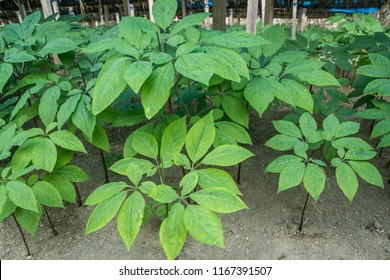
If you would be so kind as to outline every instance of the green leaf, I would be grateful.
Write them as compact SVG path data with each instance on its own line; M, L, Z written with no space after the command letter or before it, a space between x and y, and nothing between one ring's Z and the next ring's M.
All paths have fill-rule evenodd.
M56 188L49 183L44 181L40 181L35 183L32 187L32 189L34 193L37 200L42 204L46 206L64 208L61 195Z
M123 77L132 90L136 93L138 93L146 80L152 73L153 68L151 63L146 61L138 61L136 62L131 64L127 66L123 73Z
M178 4L176 0L157 0L153 5L152 11L156 22L161 28L165 30L168 26L169 27L173 20L176 14Z
M240 82L241 79L234 65L222 57L218 55L210 53L190 53L181 55L180 55L176 61L175 66L176 69L179 73L188 78L204 84L209 86L209 81L214 74L218 75L223 78L229 80L233 81Z
M386 147L390 146L390 133L386 135L385 135L380 142L377 147L379 148Z
M135 58L135 59L139 59L139 54L137 50L132 46L129 43L129 42L120 38L110 37L111 38L106 38L98 41L89 45L84 49L83 50L84 53L92 53L104 51L110 49L114 49L123 54L131 56Z
M43 47L39 53L43 56L44 56L48 54L59 54L68 52L76 49L77 47L75 41L68 38L62 37L58 37L48 41L46 45Z
M59 169L55 170L55 174L59 174L65 178L66 179L72 182L78 183L86 181L90 179L88 175L79 167L74 165L67 165L65 166L64 166Z
M380 54L374 53L369 53L368 56L372 63L374 65L382 67L386 69L389 69L390 67L390 60L385 56Z
M310 113L306 112L300 117L299 122L300 128L302 132L302 133L306 138L306 139L316 132L317 128L317 124L315 120Z
M376 137L384 135L390 132L390 118L385 118L387 119L382 120L376 124L372 131L371 135L371 139L376 138Z
M7 146L7 142L11 140L9 139L13 139L14 136L17 128L16 124L14 124L4 128L0 131L0 150L2 150Z
M153 53L149 56L149 60L154 64L158 64L156 65L163 64L167 63L171 61L172 61L172 56L166 53L162 52L155 52L157 53Z
M267 167L265 171L265 172L276 173L281 173L285 167L286 168L288 166L297 164L301 162L302 162L302 158L298 157L294 155L284 155L282 156L281 156L272 161Z
M240 76L244 77L249 80L250 80L250 78L248 68L246 63L244 59L236 52L235 51L224 48L218 47L207 47L206 51L209 53L215 54L221 56L234 66Z
M54 121L55 116L57 112L58 107L58 103L57 102L60 97L61 94L60 89L58 86L54 86L45 91L42 96L40 100L39 107L39 115L41 119L45 126L47 126Z
M273 149L281 151L285 151L290 150L294 148L296 144L300 143L300 139L299 141L297 138L285 135L280 134L274 136L265 143L265 146L269 147Z
M358 116L365 119L380 119L384 118L389 117L389 113L383 110L379 109L364 109L366 110L356 113L357 117Z
M150 119L157 114L160 109L164 106L168 99L170 95L170 91L174 84L174 80L175 72L174 68L171 62L166 64L159 67L152 72L151 76L147 79L142 87L141 92L141 99L145 112L145 116Z
M7 190L4 184L0 184L0 212L1 214L3 212L3 208L6 203L7 199Z
M350 161L348 163L357 174L364 180L369 183L379 187L384 188L384 185L382 177L378 170L375 166L368 162Z
M250 157L254 156L254 154L244 148L237 145L222 145L217 147L212 151L208 154L205 157L202 161L202 164L210 165L225 166L231 166L242 162Z
M127 176L131 171L130 166L132 165L137 167L142 173L143 174L148 173L153 169L154 165L149 161L144 159L132 158L127 158L120 160L108 169L110 170L121 175Z
M373 158L374 158L377 153L374 151L355 150L348 150L345 155L345 159L348 160L359 160L357 161L364 160L369 160Z
M104 201L97 205L88 220L86 228L86 234L89 234L103 227L112 220L117 213L125 199L128 192L123 191L119 193Z
M65 149L82 152L86 153L84 146L80 140L71 132L67 130L59 130L49 134L49 138L57 145Z
M102 124L96 124L94 129L93 132L92 138L90 142L91 144L100 149L109 153L110 151L110 145L109 141L108 136Z
M231 213L247 208L247 206L243 203L239 197L225 188L215 188L207 188L196 192L191 194L189 197L201 206L214 212L223 213Z
M209 168L211 169L205 169L197 170L196 172L198 175L198 185L205 189L210 188L225 188L235 194L241 194L235 182L231 176L230 175L230 174L222 170L213 168Z
M15 48L11 48L10 50L6 50L5 53L4 58L4 62L13 63L21 63L35 60L35 57L25 51L20 51L19 49Z
M301 84L294 80L288 79L284 79L283 78L282 83L289 92L291 92L291 93L294 103L295 106L305 109L307 111L312 114L313 112L313 107L314 105L313 98L310 92L307 88L307 87Z
M186 139L187 130L186 121L186 117L183 117L171 123L165 130L163 134L161 142L160 155L163 162L166 161L172 160L176 155L180 153L185 143Z
M184 221L185 210L183 206L179 202L171 207L168 216L161 225L159 235L161 244L168 258L172 260L176 258L179 254L184 246L187 236L187 230Z
M189 205L185 211L184 217L184 221L186 228L192 237L197 240L201 242L206 244L215 245L224 248L223 235L223 231L222 224L219 218L212 212L200 206Z
M180 187L182 187L181 196L183 197L187 195L194 190L198 183L198 173L195 171L191 171L191 172L185 175L180 182Z
M373 150L373 148L366 142L363 139L355 137L346 137L344 138L338 139L332 142L332 146L337 149L342 149L344 148L352 150Z
M72 121L76 126L78 128L90 139L92 138L94 129L96 124L96 118L92 113L91 111L90 100L86 95L84 95L79 102L74 113L72 117Z
M43 177L43 181L44 180L48 182L56 188L61 195L62 199L67 202L76 203L76 191L74 185L68 180L64 178L60 175L58 174L51 174Z
M18 208L15 212L15 217L20 226L24 229L34 237L36 233L42 213L39 211L38 213L29 210Z
M215 135L215 128L214 124L212 111L197 122L188 132L186 139L186 149L189 156L191 160L195 163L205 155L211 146L214 141Z
M306 167L303 179L303 183L305 188L313 198L316 202L318 200L320 195L324 189L325 185L326 177L325 173L323 169L317 165L309 163Z
M265 57L269 57L275 54L283 45L286 39L285 32L285 28L281 25L277 24L279 25L268 26L264 28L261 33L262 36L272 44L265 45L261 47L262 49L263 54Z
M18 181L11 181L6 184L8 198L17 206L24 209L29 210L36 212L38 212L38 208L36 199L33 190L28 186L22 182Z
M6 63L1 63L0 66L0 93L2 93L4 87L8 80L11 76L13 72L13 69L12 64Z
M296 155L305 159L308 159L307 152L309 145L307 143L303 142L298 142L294 147L294 151L295 155Z
M197 13L185 17L181 19L178 23L174 25L170 33L170 37L189 27L200 24L202 22L208 17L209 17L210 13Z
M129 185L123 182L111 182L113 183L108 183L101 186L96 189L89 195L87 199L84 203L84 205L95 205L100 203L112 197L125 189L125 188Z
M41 169L50 172L52 172L56 163L57 159L57 151L54 143L49 139L41 137L36 137L38 138L33 138L27 141L32 141L32 146L30 152L31 159L33 164L36 169Z
M122 92L126 86L126 82L123 77L123 73L130 63L129 58L127 57L120 57L118 58L114 58L107 61L100 72L95 86L93 92L92 108L92 112L96 115L101 112L113 102Z
M299 138L303 137L302 136L301 132L297 126L293 123L289 121L279 120L275 121L272 121L273 124L275 128L279 133L289 136Z
M41 19L41 12L37 10L37 11L34 12L30 14L25 18L21 24L21 26L25 34L25 36L31 36L35 28L39 23Z
M235 122L244 126L247 127L249 126L249 112L243 100L241 100L233 96L227 95L223 97L222 101L222 105L223 109L225 112L229 117L231 119Z
M336 131L336 133L335 137L338 138L348 136L354 134L355 134L359 131L360 125L359 123L353 122L344 122L339 125Z
M58 129L61 129L62 127L73 113L75 111L81 96L79 93L68 98L60 107L57 114L57 121Z
M135 191L132 195L129 196L123 204L119 211L118 215L117 224L118 231L122 239L125 243L128 250L130 251L132 245L137 236L143 220L145 205L145 201L143 197L139 192Z
M390 76L390 70L385 68L381 66L375 65L363 65L357 69L357 72L358 74L370 77L381 78L385 78Z
M153 159L157 158L158 152L158 145L157 141L154 137L154 136L148 133L142 132L135 132L132 134L134 134L132 142L133 147L136 152L140 154Z
M390 80L386 79L375 79L368 83L364 89L364 93L371 94L380 93L384 90L386 90L390 84Z
M142 182L140 186L138 187L138 191L139 190L143 193L148 195L152 189L152 188L156 186L156 184L154 182L150 181L146 181Z
M335 115L331 114L323 121L323 126L324 130L323 132L323 136L325 140L330 141L334 138L338 130L340 124L339 121Z
M299 72L295 73L294 76L295 76L302 81L319 87L328 86L334 86L338 87L341 86L339 82L334 76L327 72L322 70L313 70L315 71Z
M341 163L336 169L336 179L339 186L343 192L346 197L352 202L353 199L357 191L358 187L358 181L354 171L353 170L350 166L345 163Z
M215 123L215 124L218 129L217 128L217 132L221 133L226 137L233 140L236 143L247 144L252 145L252 141L249 134L248 133L243 127L235 123L227 121L220 121Z
M251 34L243 32L229 32L218 35L216 33L215 36L210 36L206 42L208 44L212 44L217 45L222 47L233 48L246 48L257 47L263 45L269 44L269 42L261 37Z
M7 199L4 205L3 204L3 209L1 213L0 211L0 222L4 221L7 218L13 213L14 213L17 208L17 207L11 200L7 198ZM19 209L21 209L20 207Z
M150 197L157 201L161 203L170 203L180 198L179 196L173 188L167 185L165 185L161 184L163 185L158 185L152 188L152 189L149 194L149 198Z
M274 93L274 89L268 82L265 78L258 77L253 79L247 84L245 88L244 93L245 98L248 102L258 113L260 118L264 112L269 106L273 102L275 94Z
M305 171L305 163L301 162L297 163L290 164L284 168L280 174L278 188L278 192L279 192L298 186L302 181Z

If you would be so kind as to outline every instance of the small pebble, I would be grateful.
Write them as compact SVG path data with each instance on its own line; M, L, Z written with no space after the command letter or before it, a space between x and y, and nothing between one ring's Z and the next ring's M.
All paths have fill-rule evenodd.
M380 230L383 228L381 224L377 221L374 221L373 226L375 229Z

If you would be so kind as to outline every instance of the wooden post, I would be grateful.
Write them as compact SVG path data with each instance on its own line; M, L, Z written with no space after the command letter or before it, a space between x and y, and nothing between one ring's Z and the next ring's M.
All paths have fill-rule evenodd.
M135 15L135 8L133 4L130 4L129 6L130 12L130 16L134 17Z
M213 28L214 30L218 30L225 31L226 29L226 0L215 0L217 1L213 1Z
M229 26L233 26L234 24L234 11L232 8L228 10L228 24Z
M130 15L129 0L124 0L122 1L123 5L123 12L124 16L128 16Z
M274 0L266 0L265 9L264 24L273 25L273 21L274 15L273 11L274 5Z
M181 0L182 10L182 16L183 18L186 17L186 0Z
M56 13L57 14L55 18L57 19L55 20L58 20L60 16L59 6L57 1L56 0L52 1L53 14L54 13Z
M266 0L261 0L261 18L264 23L265 21L265 14L266 4Z
M148 0L149 8L149 17L152 22L155 22L154 17L152 12L152 8L154 3L154 0Z
M297 23L297 0L293 0L293 4L292 19L292 39L295 40L296 40Z
M44 15L45 19L46 18L53 14L52 6L51 5L50 0L40 0L42 8Z
M303 31L304 31L306 27L307 19L306 13L307 9L305 8L300 8L298 12L298 31L302 32Z
M105 4L104 7L104 19L105 25L107 25L108 27L109 23L109 12L108 5Z
M209 30L210 28L210 19L209 17L205 19L205 21L204 25L205 29ZM208 0L204 0L205 6L205 12L208 13L209 13L209 2Z
M20 17L18 14L19 20L21 23L26 16L27 16L26 11L24 4L21 0L17 0L18 10L19 8Z
M259 0L248 0L247 7L246 29L246 32L249 33L256 34L256 30L258 18L258 8Z

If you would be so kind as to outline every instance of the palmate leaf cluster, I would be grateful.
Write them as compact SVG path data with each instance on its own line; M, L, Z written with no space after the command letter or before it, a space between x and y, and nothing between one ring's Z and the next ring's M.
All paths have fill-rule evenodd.
M146 223L149 215L147 205L161 213L163 221L160 228L160 241L168 257L174 259L180 252L185 243L187 232L195 239L203 243L224 247L222 223L215 213L230 213L247 208L238 195L242 195L234 181L228 173L220 169L211 168L207 166L229 166L237 164L254 155L245 149L236 145L228 144L218 146L208 153L215 140L216 132L212 111L197 121L187 132L186 117L179 118L168 124L159 142L152 133L135 131L132 135L131 146L138 155L148 158L132 157L126 157L113 165L110 169L114 172L127 177L130 183L120 182L107 184L95 189L84 204L89 205L97 205L91 215L87 224L86 233L90 233L99 229L104 226L117 215L117 228L129 251L138 233L142 223ZM169 185L164 182L164 173L174 166L180 166L186 171L186 175L175 185ZM161 176L158 184L142 178L152 177L157 172ZM185 146L185 152L182 151Z
M94 29L81 27L70 17L44 19L39 11L29 15L23 23L7 25L0 31L0 169L0 221L14 214L19 224L34 236L44 207L64 207L69 203L76 203L76 184L89 180L88 175L75 164L78 156L87 153L86 146L110 154L110 145L106 127L132 127L132 132L123 142L123 155L111 154L104 159L110 170L123 178L96 187L83 204L95 207L86 223L86 235L95 232L114 220L125 246L130 250L142 226L146 226L153 216L161 221L159 239L168 259L174 259L179 255L189 235L202 243L224 247L223 229L220 216L247 208L235 180L224 168L238 165L254 155L241 145L253 144L249 134L250 112L255 112L261 117L271 108L288 105L295 112L273 123L279 133L266 142L266 146L284 152L293 151L274 160L265 171L279 174L278 190L282 191L302 184L314 199L318 200L326 185L328 168L335 168L337 184L351 202L359 186L359 177L370 184L383 188L383 181L377 169L369 162L376 154L374 147L356 136L360 124L348 120L349 115L378 120L370 138L382 137L377 148L388 146L389 120L387 96L389 36L368 25L352 22L362 30L354 33L349 25L333 30L314 28L297 35L297 40L290 40L289 27L278 25L264 27L260 21L257 34L247 34L239 27L233 27L224 32L203 29L200 25L211 14L203 13L190 15L173 24L177 6L176 0L157 0L152 8L156 23L140 17L123 17L119 25ZM350 81L335 74L340 69L357 72L353 93L348 97L338 89ZM356 111L346 106L350 98L362 95L354 107L366 105L368 109ZM168 175L182 173L175 181ZM315 119L323 121L320 129Z
M277 158L267 167L266 172L280 173L279 178L278 192L283 191L298 186L302 183L307 192L317 201L324 189L327 177L325 169L330 165L336 169L336 180L338 185L346 197L352 202L359 185L357 175L370 184L383 188L384 184L381 175L375 166L367 161L375 157L376 153L372 147L366 142L360 138L351 136L359 131L359 123L347 121L340 123L340 121L332 114L323 120L322 129L318 129L316 120L309 113L304 113L299 120L299 126L289 121L282 120L273 122L275 129L280 133L267 141L265 145L273 149L281 151L286 151L293 150L294 154L284 155ZM327 164L319 158L326 158ZM317 158L313 157L317 151Z
M74 51L79 43L84 41L83 36L77 32L71 22L63 21L53 22L49 19L43 21L42 14L38 11L31 14L20 24L13 24L7 25L0 31L0 88L1 92L0 153L1 167L0 194L0 220L2 221L13 214L21 227L34 236L37 230L43 207L55 207L64 208L64 202L76 203L76 192L74 184L86 181L90 177L79 167L70 163L74 152L86 153L84 145L74 133L75 129L65 125L72 112L61 110L67 95L73 95L77 93L71 80L54 72L57 67L50 60L51 55L59 55ZM79 123L76 116L74 123ZM35 125L31 126L33 118Z

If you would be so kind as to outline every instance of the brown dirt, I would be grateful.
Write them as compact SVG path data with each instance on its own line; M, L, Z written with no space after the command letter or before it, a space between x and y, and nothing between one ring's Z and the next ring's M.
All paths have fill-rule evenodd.
M362 181L353 203L349 203L335 183L335 178L333 172L327 171L329 177L326 188L317 204L310 200L307 208L303 234L297 233L301 210L305 199L305 191L300 187L277 194L277 175L264 173L265 167L277 156L276 152L263 145L275 133L270 120L281 118L287 112L270 112L260 120L256 117L252 117L250 131L254 145L248 148L257 155L243 164L242 181L241 187L243 198L249 209L228 215L221 215L224 227L225 245L224 249L202 244L189 237L179 259L390 259L390 189L388 185L383 190ZM86 223L93 208L67 205L66 209L50 209L50 214L60 235L54 237L48 225L47 219L43 217L35 238L27 237L34 259L164 259L165 255L158 239L159 222L157 218L150 220L148 226L141 230L130 252L127 251L116 229L115 220L98 232L85 236L84 232ZM27 259L23 243L13 219L9 218L0 224L0 259ZM102 184L104 177L100 164L99 154L92 147L88 147L90 154L78 156L75 161L93 178L79 187L84 200L93 189ZM126 129L112 130L112 145L114 153L119 153L123 142L129 133ZM383 168L390 157L388 150L383 153L382 158L376 158L374 162L387 182L390 171ZM361 136L367 139L369 123L363 120ZM176 181L180 173L177 169L168 179ZM231 167L228 171L235 177L236 169ZM111 173L111 179L120 179Z

